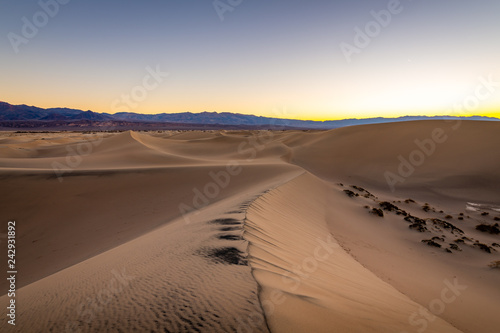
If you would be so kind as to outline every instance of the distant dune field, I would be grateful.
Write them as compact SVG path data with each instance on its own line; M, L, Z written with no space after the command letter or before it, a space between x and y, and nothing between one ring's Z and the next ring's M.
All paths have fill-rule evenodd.
M1 252L7 254L7 222L16 220L16 327L8 326L5 309L9 301L7 279L0 280L2 312L0 326L14 332L433 332L498 332L500 328L500 268L500 228L500 122L430 120L347 127L328 131L173 131L102 133L57 132L53 133L0 133L0 190ZM1 268L8 271L6 257Z

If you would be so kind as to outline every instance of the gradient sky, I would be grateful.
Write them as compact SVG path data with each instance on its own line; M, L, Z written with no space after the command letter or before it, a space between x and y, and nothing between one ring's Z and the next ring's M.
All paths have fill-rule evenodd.
M222 21L211 0L154 0L132 1L106 0L64 0L53 17L41 13L39 0L0 1L0 100L13 104L25 104L43 107L67 107L111 113L126 111L142 113L219 111L304 119L331 119L413 115L476 114L500 116L500 85L490 91L483 89L477 106L472 97L481 84L480 77L500 82L500 0L402 0L386 26L372 32L368 46L354 43L356 26L363 30L367 25L377 29L371 11L387 10L390 1L368 0L323 1L289 0L220 0L232 10L224 11ZM153 80L147 78L148 68L170 73L156 88ZM341 50L341 43L360 46L349 63ZM24 18L40 26L34 36L23 34ZM455 105L461 105L468 100L469 111L452 111ZM131 104L124 103L121 96L133 93ZM14 36L27 37L22 43ZM40 0L51 4L57 0ZM145 77L149 91L143 85Z

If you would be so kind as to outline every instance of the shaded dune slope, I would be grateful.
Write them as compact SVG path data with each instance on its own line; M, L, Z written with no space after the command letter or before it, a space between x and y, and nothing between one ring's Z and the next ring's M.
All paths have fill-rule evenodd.
M395 188L397 192L413 194L417 193L425 195L433 192L443 196L448 196L464 199L471 197L490 203L500 202L500 156L497 152L500 145L500 122L463 121L459 123L443 121L415 121L393 124L365 125L338 129L326 132L285 138L283 142L288 142L295 147L292 162L308 170L312 173L324 179L336 181L349 178L353 182L357 182L387 192L391 192L384 175L387 171L399 176L398 168L401 164L400 157L408 161L413 152L414 171L403 174L404 182L398 182ZM439 143L432 137L439 137Z
M418 311L419 305L380 279L360 264L344 250L330 233L325 222L327 211L326 193L329 189L311 174L305 174L290 182L265 194L254 201L248 210L244 236L249 242L249 254L254 276L261 287L260 299L265 308L270 328L274 332L399 332L408 328L408 319L411 314ZM440 319L436 319L426 332L460 332L450 324Z
M270 179L263 183L256 183L246 187L246 196L234 196L221 200L207 208L189 215L189 219L179 218L153 231L30 284L18 290L18 317L23 318L15 328L18 332L101 332L106 331L203 332L240 331L246 328L248 318L252 318L252 332L268 332L267 324L258 299L258 289L247 261L247 243L242 237L244 220L249 201L267 191L270 185L274 187L297 175L295 170ZM0 323L4 328L7 319L2 316ZM8 299L6 295L0 297L0 302L4 303Z

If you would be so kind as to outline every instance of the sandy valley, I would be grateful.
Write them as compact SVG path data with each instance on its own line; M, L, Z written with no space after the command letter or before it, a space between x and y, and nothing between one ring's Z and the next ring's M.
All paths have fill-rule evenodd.
M1 252L7 253L7 221L16 221L16 325L8 331L23 332L431 332L498 332L500 325L500 154L500 122L433 120L347 127L328 131L173 131L102 133L94 132L0 133L0 190ZM0 300L4 312L9 303L9 282L2 278ZM11 318L2 313L0 327L6 328ZM8 271L7 260L2 260L3 272Z

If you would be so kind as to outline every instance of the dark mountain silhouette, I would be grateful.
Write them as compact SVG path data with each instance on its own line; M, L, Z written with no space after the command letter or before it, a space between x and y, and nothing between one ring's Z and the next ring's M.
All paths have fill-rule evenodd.
M347 126L366 124L433 119L462 119L500 121L500 119L479 116L467 117L437 116L433 117L419 116L408 116L397 118L387 118L351 119L327 121L311 121L273 118L224 112L223 113L211 112L193 113L189 112L169 114L143 114L127 112L122 112L114 114L101 113L65 108L54 108L46 109L24 105L13 105L0 101L0 128L7 129L50 129L54 130L61 129L169 129L177 128L188 129L283 129L330 129Z

